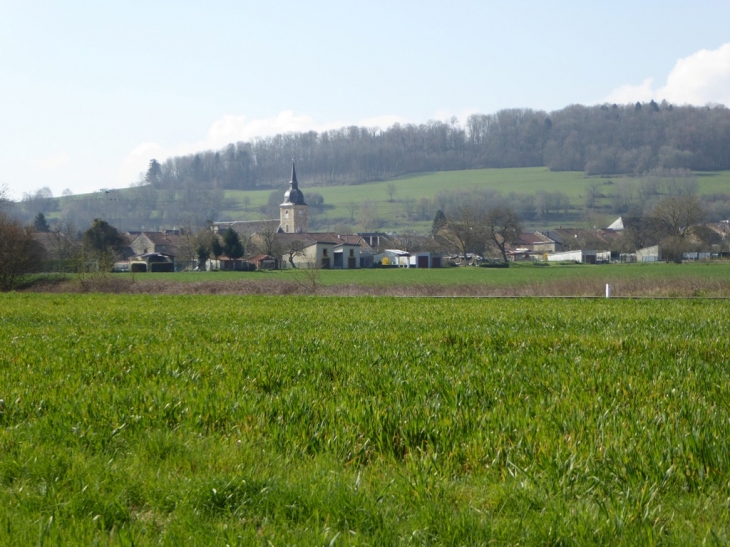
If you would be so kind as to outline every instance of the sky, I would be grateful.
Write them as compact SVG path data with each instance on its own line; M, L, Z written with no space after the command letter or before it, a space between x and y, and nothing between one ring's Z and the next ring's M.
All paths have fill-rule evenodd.
M626 103L664 99L675 104L730 104L730 1L635 0L594 1L390 0L244 2L240 0L176 1L0 0L0 185L13 200L47 186L56 197L68 190L75 194L126 187L139 181L150 160L221 148L229 143L287 132L333 129L349 125L388 127L394 123L424 123L430 120L464 119L472 113L490 114L506 108L528 108L551 111L573 104Z

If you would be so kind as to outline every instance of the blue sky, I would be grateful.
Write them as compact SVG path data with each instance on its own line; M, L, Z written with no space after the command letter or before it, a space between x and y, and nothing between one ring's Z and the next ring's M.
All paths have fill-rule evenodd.
M295 1L250 2L223 0L209 2L129 0L122 2L0 0L0 182L15 199L46 186L57 196L68 187L74 194L135 183L151 159L222 147L231 142L288 131L321 130L349 125L390 126L394 121L419 123L519 107L554 110L576 103L629 102L666 99L677 104L730 103L730 1L615 1L611 2L463 1Z

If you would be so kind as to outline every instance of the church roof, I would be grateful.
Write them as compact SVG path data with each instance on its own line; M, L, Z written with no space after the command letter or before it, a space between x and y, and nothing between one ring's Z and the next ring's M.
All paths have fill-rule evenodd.
M292 173L290 183L289 182L290 187L284 195L284 202L280 205L307 205L304 200L304 196L298 186L294 162L292 162Z

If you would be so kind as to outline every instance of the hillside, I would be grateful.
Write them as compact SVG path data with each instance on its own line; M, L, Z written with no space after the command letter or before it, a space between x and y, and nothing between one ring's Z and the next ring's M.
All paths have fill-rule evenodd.
M588 213L609 222L622 213L627 203L641 204L640 190L647 182L646 177L599 177L571 171L554 172L544 167L447 171L409 175L382 181L342 186L317 185L311 182L306 165L298 167L300 184L311 206L311 230L368 229L428 232L436 210L446 208L457 197L477 192L501 196L519 211L527 228L540 228L575 225ZM148 185L103 193L21 202L15 211L29 222L40 211L52 222L69 219L78 227L86 226L97 216L124 230L157 229L178 226L199 226L207 220L253 220L278 217L278 206L288 185L288 172L284 169L276 189L176 192L155 190ZM730 217L730 171L694 173L681 172L697 183L697 191L709 213L708 220L718 220ZM596 197L587 208L589 192Z
M679 106L651 101L645 104L584 106L574 105L551 112L522 109L503 110L493 114L472 114L462 127L455 118L448 122L432 121L421 124L396 124L386 129L351 126L323 132L290 133L244 142L232 143L220 150L210 150L167 159L163 164L151 159L145 181L156 189L179 191L192 188L250 190L276 186L280 181L282 165L293 159L307 168L310 184L337 185L379 181L413 173L486 168L547 167L553 171L582 171L592 175L642 174L656 168L706 171L730 169L730 110L722 106L703 107Z
M598 185L599 193L591 210L593 214L604 215L607 220L622 213L615 206L618 195L624 188L641 184L641 178L587 176L581 172L555 172L543 167L534 168L482 169L428 173L399 177L386 181L347 186L311 186L307 184L305 170L299 177L301 187L306 194L320 194L325 206L313 218L322 230L332 229L339 224L356 226L363 213L375 212L382 222L380 229L397 231L412 230L423 232L430 230L435 211L440 208L445 209L450 195L478 191L495 191L506 197L513 193L517 201L526 201L543 193L564 195L568 202L564 209L525 219L526 225L538 228L552 226L556 223L566 225L575 224L586 212L586 198L591 185ZM266 207L269 196L282 194L287 187L282 182L280 190L240 191L225 191L225 206L220 215L228 219L254 220L265 216L261 210ZM697 173L698 194L706 198L730 193L730 171ZM390 200L389 185L394 185L396 191ZM356 207L353 212L350 207L354 203Z

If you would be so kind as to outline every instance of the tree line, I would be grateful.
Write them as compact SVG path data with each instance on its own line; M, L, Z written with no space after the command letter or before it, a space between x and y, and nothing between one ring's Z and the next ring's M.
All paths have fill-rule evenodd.
M182 190L195 188L251 190L280 185L282 166L293 159L307 166L308 181L314 185L352 184L381 180L409 173L464 169L547 166L552 170L584 171L588 174L638 174L657 168L681 168L703 171L730 169L730 110L722 106L679 106L651 101L632 105L573 105L550 113L529 109L507 109L490 115L472 114L462 127L454 117L449 122L433 121L422 124L395 124L387 129L350 126L331 131L290 133L229 144L223 149L170 158L161 163L153 159L141 182L159 190Z

